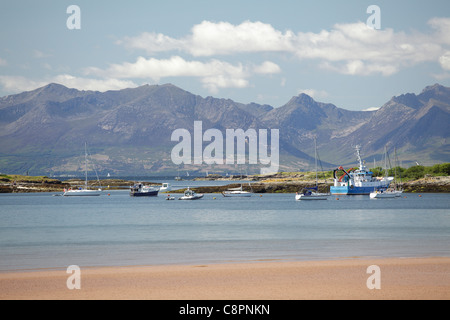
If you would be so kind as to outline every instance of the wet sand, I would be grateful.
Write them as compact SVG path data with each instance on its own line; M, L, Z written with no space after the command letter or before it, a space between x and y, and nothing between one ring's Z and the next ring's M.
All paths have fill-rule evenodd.
M0 300L7 300L86 299L91 300L96 299L107 300L111 299L194 300L271 300L334 299L357 300L361 299L390 300L415 299L433 299L446 300L450 299L450 257L438 258L406 258L362 259L354 258L342 260L285 262L273 261L264 261L222 264L195 265L141 266L89 268L81 266L80 289L68 290L67 281L71 275L64 270L38 270L19 272L0 272ZM369 289L367 285L369 276L373 278L376 274L367 273L367 268L373 264L380 268L380 289Z

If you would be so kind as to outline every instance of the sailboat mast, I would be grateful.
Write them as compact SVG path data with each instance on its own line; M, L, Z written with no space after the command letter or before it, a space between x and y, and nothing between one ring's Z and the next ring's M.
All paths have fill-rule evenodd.
M318 180L317 165L317 150L316 135L314 138L315 154L315 166L316 182L316 186L318 186Z
M397 172L396 157L396 147L394 147L394 159L395 161L394 166L395 164L394 169L394 183L395 181L394 185L396 189L397 187Z
M88 185L87 174L87 144L85 141L85 184L86 190Z
M388 174L387 163L387 148L385 145L385 163L384 167L385 171L385 176L387 179Z

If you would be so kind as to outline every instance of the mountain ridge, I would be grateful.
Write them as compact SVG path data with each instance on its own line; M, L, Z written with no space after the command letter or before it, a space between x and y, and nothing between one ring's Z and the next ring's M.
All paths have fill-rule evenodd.
M227 129L280 129L280 158L282 171L298 171L302 169L310 169L314 159L313 136L317 137L319 153L323 165L328 168L339 165L350 165L355 163L354 144L361 144L365 160L380 160L385 145L389 146L390 153L396 147L404 163L419 161L427 163L448 161L450 153L448 124L450 119L450 88L437 84L425 87L420 94L408 93L393 97L376 111L352 111L340 108L331 103L318 102L304 93L294 96L285 104L276 108L266 104L249 103L243 104L229 99L198 96L172 84L152 85L103 92L72 89L59 84L51 83L41 88L0 98L0 172L25 172L31 169L44 174L71 172L81 169L78 163L81 145L87 141L99 163L100 170L106 172L121 172L132 171L144 173L149 171L172 172L181 169L171 163L170 151L176 143L169 140L174 129L183 128L193 132L194 121L202 121L204 131L213 127L223 132ZM244 170L238 167L228 168L217 165L210 167L204 165L199 167L187 166L183 168L195 171L230 170ZM246 170L255 170L247 165Z

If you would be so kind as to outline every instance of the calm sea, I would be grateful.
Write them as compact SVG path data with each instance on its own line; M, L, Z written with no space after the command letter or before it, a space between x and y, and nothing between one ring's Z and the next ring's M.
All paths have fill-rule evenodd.
M46 268L66 268L70 265L87 266L155 265L166 264L199 264L270 260L290 261L303 260L336 259L351 257L411 257L450 256L450 194L405 194L403 198L387 199L371 199L367 196L333 196L327 201L295 201L294 194L256 194L250 198L225 198L219 194L206 194L203 199L194 201L166 201L163 194L150 198L132 198L126 190L116 191L105 191L101 197L63 197L48 193L24 194L0 194L0 271ZM184 182L185 186L205 183Z

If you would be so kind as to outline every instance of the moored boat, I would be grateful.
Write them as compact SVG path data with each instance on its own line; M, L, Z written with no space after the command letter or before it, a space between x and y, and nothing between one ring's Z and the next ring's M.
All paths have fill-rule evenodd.
M102 190L100 186L97 190L93 189L89 189L88 186L88 179L87 174L88 162L87 143L85 143L85 183L84 187L80 187L76 189L68 188L70 189L64 189L63 197L64 196L99 196L102 194ZM99 181L98 177L97 175L97 180Z
M330 195L331 194L325 193L318 193L316 187L312 187L308 188L304 188L301 194L297 192L295 198L297 200L327 200Z
M171 185L168 183L162 183L162 184L159 190L161 192L171 191L172 189L171 190Z
M160 188L156 188L152 186L146 186L141 183L139 183L134 185L130 188L130 196L136 197L140 197L157 196Z
M317 147L316 137L314 137L315 159L315 186L313 187L308 187L303 189L301 193L296 193L295 199L298 200L327 200L330 194L326 193L319 193L318 190L318 179L317 162L318 158Z
M330 189L331 194L336 195L369 195L373 190L382 188L387 189L394 178L386 176L380 179L373 177L373 172L369 171L363 162L360 155L360 146L355 146L356 152L359 163L359 168L346 171L342 166L334 170L333 174L334 176L334 185ZM338 171L342 171L344 174L340 177L336 176Z
M369 194L371 199L386 198L394 198L398 196L399 194L400 193L396 191L396 186L394 186L394 189L390 188L377 188ZM384 179L387 179L388 173L388 164L387 166L388 160L388 155L386 147L385 146L384 157L384 162L385 162L384 166L384 170L385 174Z
M188 187L186 191L184 192L184 196L180 197L179 200L195 200L200 199L205 195L201 194L198 194L196 193Z
M237 188L232 188L222 192L222 195L225 197L251 197L253 193L252 192L243 190L243 187L241 183L241 186Z
M87 187L85 188L74 189L70 188L66 190L65 188L63 196L99 196L102 194L102 190L100 189L95 190L93 189L87 189Z
M370 193L370 197L371 199L388 198L393 198L397 197L397 192L393 190L389 190L379 189Z

